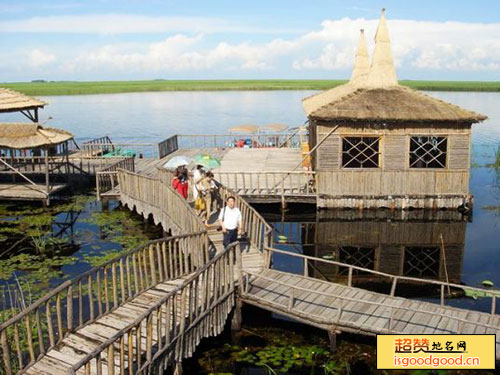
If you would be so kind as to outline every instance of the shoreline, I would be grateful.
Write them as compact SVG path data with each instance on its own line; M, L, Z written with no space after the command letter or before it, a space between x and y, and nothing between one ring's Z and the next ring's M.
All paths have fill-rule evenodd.
M93 81L89 82L65 81L35 82L0 83L0 87L10 88L27 95L40 96L75 95L145 92L176 91L268 91L291 90L325 90L343 84L347 80L145 80L141 81ZM401 80L400 84L414 89L428 91L487 92L500 92L500 81L435 81L413 80Z

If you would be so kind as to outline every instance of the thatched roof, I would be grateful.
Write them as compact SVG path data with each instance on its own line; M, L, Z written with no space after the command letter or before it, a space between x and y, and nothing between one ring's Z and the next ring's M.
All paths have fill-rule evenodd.
M51 145L55 145L64 142L73 138L72 134L64 130L53 128L43 127L36 123L0 123L0 147L19 149L28 149Z
M245 133L252 134L258 132L259 128L259 126L255 125L237 125L239 126L235 126L231 127L228 129L230 133Z
M310 119L329 121L372 121L395 122L449 122L472 123L485 120L487 117L472 111L467 110L412 89L398 85L397 79L392 57L389 34L383 9L375 38L375 46L372 62L368 72L366 67L367 55L363 31L361 34L356 55L354 70L351 79L348 83L303 99L303 108Z
M285 124L277 123L269 123L271 124L267 124L260 127L260 131L263 132L282 132L286 130L289 126Z
M32 97L27 96L23 94L10 89L4 88L0 88L0 112L11 112L32 109L39 108L43 108L47 103L44 102Z

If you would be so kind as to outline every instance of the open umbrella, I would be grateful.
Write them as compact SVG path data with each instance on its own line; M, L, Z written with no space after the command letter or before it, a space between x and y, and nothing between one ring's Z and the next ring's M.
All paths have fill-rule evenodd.
M189 165L193 160L192 158L185 156L176 156L166 162L163 166L165 168L176 168L180 166L187 165Z
M195 156L194 161L197 164L201 165L206 169L211 170L209 169L214 169L220 167L221 163L219 159L215 158L210 155L209 155L200 154Z

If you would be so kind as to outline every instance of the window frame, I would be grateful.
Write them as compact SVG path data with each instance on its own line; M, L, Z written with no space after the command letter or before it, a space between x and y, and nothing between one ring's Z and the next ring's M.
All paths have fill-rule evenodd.
M406 164L408 169L412 171L441 171L449 169L449 148L450 134L424 134L418 133L420 134L409 134L407 144L407 153ZM445 138L446 140L445 163L445 167L415 167L411 166L411 157L412 153L411 149L412 143L412 139L417 137L424 137L429 138L438 137Z
M339 153L340 151L339 160L340 170L345 170L360 171L358 170L368 171L373 170L373 171L382 169L383 157L382 159L383 141L383 136L378 134L342 134L340 137L340 142ZM343 157L344 153L343 148L343 143L345 138L374 138L378 140L377 165L376 167L361 167L343 166Z

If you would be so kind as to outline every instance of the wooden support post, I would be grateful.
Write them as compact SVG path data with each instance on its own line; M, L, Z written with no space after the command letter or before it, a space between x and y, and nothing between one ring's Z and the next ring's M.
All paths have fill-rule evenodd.
M182 367L182 363L180 361L176 361L175 364L173 375L182 375L183 373Z
M231 322L231 330L234 331L240 331L242 327L242 303L239 297L236 301L234 310L233 311L233 316Z
M328 330L329 343L330 347L330 351L333 353L336 351L337 347L337 339L336 337L337 335L335 330Z
M49 148L48 145L45 149L45 165L46 169L45 174L45 178L46 190L48 196L50 192L49 189L49 156Z

